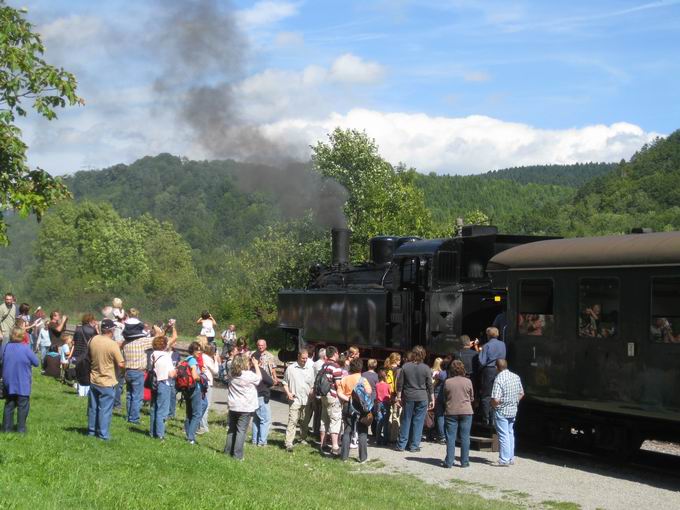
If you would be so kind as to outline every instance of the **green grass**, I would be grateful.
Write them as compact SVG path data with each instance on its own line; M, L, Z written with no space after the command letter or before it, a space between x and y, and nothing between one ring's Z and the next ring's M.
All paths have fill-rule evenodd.
M245 462L238 462L222 453L225 437L224 416L212 416L210 433L199 437L200 445L192 447L184 441L180 420L169 424L166 442L161 443L148 437L146 428L128 425L121 416L113 415L111 442L106 442L83 435L86 425L86 400L75 396L72 389L35 373L27 435L0 433L0 508L60 509L101 508L244 508L337 508L349 505L353 508L392 509L408 505L409 509L465 508L470 509L505 509L514 507L504 501L490 501L474 495L460 493L456 489L427 484L407 475L370 474L376 467L369 463L363 468L352 461L345 463L322 457L311 447L299 447L290 455L280 448L283 436L273 432L268 448L246 447ZM178 415L183 415L184 409L178 408ZM141 422L148 425L146 414Z
M552 510L580 510L581 506L577 504L569 502L564 502L548 500L546 501L542 501L541 504L546 508Z

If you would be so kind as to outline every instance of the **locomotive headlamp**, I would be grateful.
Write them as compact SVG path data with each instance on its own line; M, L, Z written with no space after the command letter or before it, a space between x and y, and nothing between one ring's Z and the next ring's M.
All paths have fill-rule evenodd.
M500 302L502 301L502 297L500 295L496 295L495 297L494 295L494 301L496 302Z

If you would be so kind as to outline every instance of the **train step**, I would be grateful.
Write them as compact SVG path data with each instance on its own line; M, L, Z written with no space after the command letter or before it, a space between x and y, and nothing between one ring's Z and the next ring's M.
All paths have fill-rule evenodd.
M476 451L497 452L499 451L498 444L498 439L496 434L493 434L492 437L472 436L470 438L470 449Z

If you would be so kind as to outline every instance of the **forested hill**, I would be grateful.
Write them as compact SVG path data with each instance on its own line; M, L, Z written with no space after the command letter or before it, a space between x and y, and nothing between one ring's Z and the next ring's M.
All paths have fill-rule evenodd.
M619 164L613 163L579 163L567 165L540 165L517 167L491 171L481 175L487 178L509 180L521 184L542 184L568 186L578 188L591 179L601 176L613 170Z
M120 165L97 171L81 171L65 179L77 202L84 199L109 202L122 217L137 217L147 213L160 221L169 221L194 250L208 251L217 246L241 247L280 216L271 198L261 193L243 193L236 184L235 177L238 172L249 172L251 165L229 161L191 161L167 154L161 154L154 157L145 157L129 165Z

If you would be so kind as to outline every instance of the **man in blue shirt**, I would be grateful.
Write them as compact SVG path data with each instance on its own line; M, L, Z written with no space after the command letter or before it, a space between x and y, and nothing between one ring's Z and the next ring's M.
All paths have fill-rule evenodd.
M497 373L496 364L496 360L506 358L506 347L504 343L498 339L499 333L497 327L490 327L486 329L486 334L488 341L483 346L478 358L481 371L481 404L480 406L481 420L483 424L489 425L493 422L491 402L491 397L493 385Z

